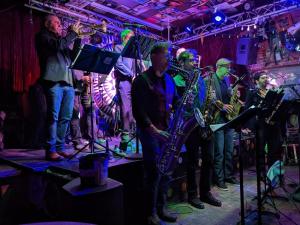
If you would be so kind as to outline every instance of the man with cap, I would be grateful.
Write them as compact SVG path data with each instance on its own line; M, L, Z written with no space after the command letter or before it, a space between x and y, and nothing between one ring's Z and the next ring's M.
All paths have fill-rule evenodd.
M215 132L214 141L214 166L215 182L217 187L222 190L229 190L225 183L226 182L234 184L238 183L233 175L233 165L232 161L233 153L233 129L226 129ZM216 96L216 100L222 101L222 109L219 115L216 119L215 123L225 123L229 120L226 119L226 113L232 112L233 106L229 104L230 102L232 90L231 91L230 82L228 76L231 64L231 61L225 58L222 58L217 61L216 66L216 72L213 76L212 88L214 89Z

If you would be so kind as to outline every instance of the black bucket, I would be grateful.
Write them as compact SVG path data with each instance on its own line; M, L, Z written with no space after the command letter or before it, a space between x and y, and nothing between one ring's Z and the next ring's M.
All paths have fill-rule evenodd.
M79 168L80 172L81 186L85 187L89 187L102 186L107 184L108 172L108 166L109 158L107 153L98 153L94 154L90 154L86 156L81 157L79 160Z

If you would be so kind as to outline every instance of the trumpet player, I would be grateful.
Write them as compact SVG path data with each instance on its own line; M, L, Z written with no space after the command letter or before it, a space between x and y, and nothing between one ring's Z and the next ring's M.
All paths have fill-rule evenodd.
M185 143L187 151L187 179L188 201L191 205L197 208L201 209L205 208L203 202L219 207L221 206L221 202L212 195L210 191L211 187L212 178L213 170L213 138L202 138L202 132L205 132L205 130L198 127L191 132ZM179 64L183 67L183 69L193 74L194 64L196 60L193 54L187 50L185 50L178 55L178 60ZM197 107L203 109L205 99L206 91L204 80L200 76L198 83L197 91L198 93L198 97L196 100ZM174 78L178 94L182 96L186 88L188 80L187 76L179 72ZM196 180L196 168L198 164L199 152L200 146L201 148L202 163L201 165L200 184L197 185ZM199 186L200 194L200 200L197 196L197 186Z
M65 157L69 157L71 153L65 152L65 139L67 128L71 119L74 100L73 75L69 66L71 63L71 51L69 47L75 40L80 32L81 26L79 21L74 24L65 36L62 35L62 27L60 19L54 15L49 15L45 17L44 28L36 35L36 46L39 58L41 74L41 79L44 86L47 104L47 126L48 132L46 140L46 159L53 161L61 160Z

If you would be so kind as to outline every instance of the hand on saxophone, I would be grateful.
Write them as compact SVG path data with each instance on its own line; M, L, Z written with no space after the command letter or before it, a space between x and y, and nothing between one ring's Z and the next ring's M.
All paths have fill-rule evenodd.
M224 104L223 106L223 110L227 112L228 113L233 113L233 106L228 104Z
M161 130L157 128L152 124L151 123L150 127L147 128L150 133L151 134L155 137L161 141L167 141L170 136L170 134L168 132Z

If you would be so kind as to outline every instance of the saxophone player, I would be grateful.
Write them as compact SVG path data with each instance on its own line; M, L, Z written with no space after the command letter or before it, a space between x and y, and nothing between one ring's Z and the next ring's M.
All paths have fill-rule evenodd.
M176 99L176 88L172 77L164 72L168 69L169 50L168 52L169 46L165 43L157 43L151 50L150 54L152 66L142 74L135 78L133 82L131 91L132 99L132 105L133 115L136 121L138 133L142 146L146 187L146 204L148 220L148 224L155 225L161 225L166 224L162 221L175 222L177 218L174 216L167 213L164 207L166 202L166 192L168 188L168 184L170 179L168 175L161 175L156 165L156 160L161 153L162 144L169 138L169 134L166 131L168 127L168 122L171 110L171 107Z
M213 138L203 139L205 138L200 138L201 134L204 130L199 127L193 130L187 139L185 144L187 151L187 156L188 160L187 165L187 179L188 201L191 205L197 208L201 209L205 208L203 202L216 206L220 207L222 202L218 200L210 193L213 170ZM187 50L179 54L178 60L179 64L183 67L183 69L193 74L194 64L195 60L194 54ZM200 77L198 83L197 91L198 93L198 98L194 101L200 109L203 109L205 100L206 90L205 84L203 78ZM178 93L181 98L186 88L188 80L186 76L182 73L178 73L174 78ZM201 184L197 185L196 180L196 169L198 162L198 151L200 146L201 148L202 163L201 166L200 183ZM197 196L197 186L199 186L200 192L200 200Z
M219 189L227 191L229 189L225 183L226 182L234 184L237 184L238 182L233 175L233 165L232 161L233 153L233 129L226 129L215 132L214 137L214 167L215 181L216 185ZM233 107L230 102L232 91L230 86L230 82L228 78L229 73L231 64L231 61L225 58L222 58L217 61L216 66L216 73L212 75L212 87L215 91L216 99L222 103L221 111L216 119L215 123L224 123L228 121L225 114L233 112Z

